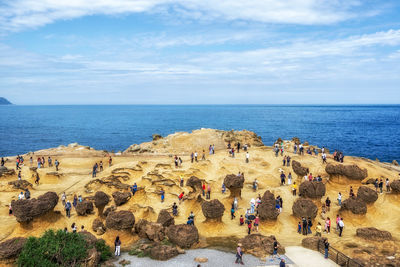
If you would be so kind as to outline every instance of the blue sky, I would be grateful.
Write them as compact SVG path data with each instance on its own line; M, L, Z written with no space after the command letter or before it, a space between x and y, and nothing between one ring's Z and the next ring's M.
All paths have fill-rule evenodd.
M374 103L387 104L400 103L400 2L395 0L382 1L328 0L290 0L286 1L258 0L237 1L229 0L212 1L208 0L196 1L153 0L145 1L113 0L86 1L80 0L0 0L0 95L17 104L351 104Z

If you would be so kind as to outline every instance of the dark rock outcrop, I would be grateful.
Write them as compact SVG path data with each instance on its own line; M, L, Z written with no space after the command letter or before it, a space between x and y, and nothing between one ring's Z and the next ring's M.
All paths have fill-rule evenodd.
M325 171L330 175L339 175L347 177L348 179L357 180L361 180L365 179L368 175L367 169L362 169L360 168L356 165L352 165L336 164L328 163L326 167L325 166Z
M131 197L131 193L129 192L121 192L117 191L112 194L115 203L118 207L119 206L126 203Z
M300 177L302 177L308 174L309 173L309 169L305 167L302 166L301 163L295 160L293 160L292 163L292 168L295 173Z
M92 230L98 234L102 234L104 233L106 229L103 222L98 218L97 218L93 221L92 226Z
M76 211L78 215L83 216L87 215L92 213L94 209L93 203L92 202L87 200L84 200L81 202L78 201L76 208Z
M239 240L239 244L240 242L242 244L242 248L248 253L252 254L258 257L263 257L266 253L272 255L274 247L273 244L275 240L275 238L273 235L269 236L264 236L260 234L250 234ZM284 247L280 246L279 241L278 244L278 253L284 255L285 251Z
M201 206L202 208L203 215L207 218L205 219L212 219L221 220L222 217L225 210L225 208L224 206L219 200L215 199L214 200L208 201L204 201Z
M103 216L107 217L109 213L116 210L116 207L112 205L113 206L111 206L104 210L106 211L103 212Z
M262 220L276 220L279 214L278 210L276 208L276 201L274 196L268 189L264 194L261 200L261 204L258 207L259 218Z
M9 185L13 185L12 186L14 189L25 190L29 188L32 188L32 184L25 180L14 180L16 181L12 181L8 182Z
M4 166L0 166L0 177L3 176L11 175L15 175L15 170L13 169L9 169Z
M55 192L47 192L36 199L34 198L27 200L28 199L17 200L13 200L11 204L12 205L13 213L16 218L18 222L22 223L24 222L28 222L39 216L43 215L48 212L53 210L56 205L57 205L59 197Z
M110 199L108 195L102 191L98 191L95 193L94 200L95 206L98 208L103 208L109 203Z
M375 202L378 198L378 194L375 190L370 188L366 186L361 186L358 188L357 195L357 199L366 203L371 203Z
M314 198L320 198L325 195L326 191L325 183L324 185L322 182L316 181L305 181L301 183L299 187L299 195L303 197Z
M151 247L150 254L151 258L154 259L164 261L168 260L178 255L179 253L176 247L175 247L164 245L159 244L152 248Z
M94 246L97 241L97 238L91 233L85 230L84 230L77 233L81 236L82 236L86 243L88 247Z
M27 239L22 237L15 237L17 238L12 238L0 243L0 260L11 259L17 258L22 250L24 245L25 245Z
M227 189L229 189L230 193L230 197L240 197L241 195L241 189L243 188L244 180L244 176L242 175L239 176L234 174L228 174L224 179L224 183Z
M174 217L167 211L169 210L163 209L162 209L159 214L158 216L157 223L160 223L162 226L167 227L171 225L174 225L175 223Z
M391 182L390 185L391 189L393 193L400 193L400 180L395 180Z
M180 224L178 225L172 225L167 228L166 233L169 240L173 243L177 245L182 248L189 248L194 244L198 242L199 238L198 230L195 225Z
M367 206L365 202L360 200L358 200L355 198L349 198L343 201L341 206L340 211L348 210L352 212L354 214L366 214L367 212Z
M135 225L135 231L138 235L138 236L142 238L146 238L152 241L159 242L163 240L165 236L165 228L160 223L150 222L144 219L140 219Z
M153 141L156 141L163 138L160 134L153 134L152 137Z
M294 215L301 218L304 217L306 218L311 217L313 220L316 216L318 211L318 207L314 204L312 200L308 199L297 199L294 203L292 207L292 209L293 215Z
M369 240L381 241L386 240L392 240L392 236L390 232L381 230L376 229L378 228L370 227L366 227L364 228L358 228L356 231L356 235L362 238Z
M195 176L191 176L186 182L186 186L190 186L195 191L202 191L202 183L200 179Z
M327 238L323 237L313 236L314 237L309 237L302 239L302 246L309 249L319 251L319 249L324 248L324 243Z
M110 229L121 230L127 230L132 229L135 223L135 218L133 213L129 211L123 210L121 211L112 211L107 215L106 222L106 228Z

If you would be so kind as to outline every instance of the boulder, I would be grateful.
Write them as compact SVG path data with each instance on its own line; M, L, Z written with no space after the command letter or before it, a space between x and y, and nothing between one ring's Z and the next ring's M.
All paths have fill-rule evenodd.
M343 201L341 206L340 211L348 210L352 212L354 214L366 214L367 210L367 206L365 202L357 199L355 198L349 198Z
M301 217L309 218L309 217L313 219L316 217L318 211L318 207L314 204L312 200L308 199L304 199L300 198L295 201L292 207L292 209L293 215L298 217L303 218Z
M168 260L178 255L179 254L177 248L175 247L164 245L159 244L152 248L151 247L150 254L151 258L154 259L164 261Z
M362 228L358 228L356 231L356 235L367 240L383 241L384 240L392 240L392 236L390 232L382 230L378 230L377 228L371 227L366 227Z
M392 163L393 165L398 166L399 166L399 163L395 160L393 160Z
M115 206L111 206L109 207L103 212L103 216L107 217L109 213L116 210L116 207Z
M92 213L94 209L93 203L91 201L87 200L84 200L81 202L78 201L76 208L76 211L78 215L83 216L87 215Z
M153 134L152 137L153 141L156 141L163 138L160 134Z
M224 205L218 200L216 199L209 201L204 201L201 206L203 214L206 218L207 219L212 219L221 220L222 217L224 213L225 209Z
M112 195L114 199L116 206L119 206L126 203L131 197L131 193L129 192L121 192L117 191L112 194Z
M191 176L186 182L186 186L188 186L192 187L194 191L202 191L202 183L200 179L195 176Z
M0 166L0 176L15 175L15 170L13 169L9 169L4 166Z
M17 221L21 223L28 222L32 220L36 217L43 215L48 212L53 210L56 205L57 205L59 197L55 192L47 192L36 199L34 198L27 200L28 199L17 200L13 200L11 203L13 211L14 216L16 217Z
M161 223L150 222L144 219L140 219L135 225L135 231L138 235L138 236L142 238L146 238L152 241L159 242L163 240L165 236L165 230Z
M160 223L162 226L167 227L171 225L174 225L175 223L174 217L167 211L169 210L163 209L162 209L159 214L158 216L157 223Z
M173 243L177 245L182 248L189 248L194 244L198 242L199 238L198 230L197 230L196 226L192 225L182 224L178 224L180 225L172 225L167 228L166 233L169 240Z
M319 251L320 248L324 248L324 243L327 238L323 237L313 236L314 237L309 237L302 239L302 246L308 249Z
M303 177L309 173L309 169L305 167L302 166L301 163L295 160L293 160L292 163L292 168L295 173L300 177Z
M90 267L95 267L99 266L101 259L101 253L96 250L96 248L92 248L87 251L87 255L88 255L85 261L85 266Z
M135 223L135 218L133 213L129 211L123 210L121 211L112 211L107 215L106 222L106 228L110 229L119 230L127 230L132 229Z
M273 245L275 238L273 235L269 236L265 236L260 234L250 234L239 240L240 241L238 242L242 244L242 248L248 253L252 254L258 257L264 257L266 253L272 255L273 253L274 246ZM285 251L284 247L280 246L279 241L278 244L278 253L284 255Z
M366 203L371 203L375 202L378 198L378 194L375 190L370 188L366 186L361 186L358 188L357 195L357 199Z
M360 168L356 165L352 165L336 164L328 163L326 167L325 166L325 171L330 175L338 175L347 177L348 179L357 180L361 180L365 179L368 175L367 169L362 169Z
M234 174L228 174L224 179L224 183L226 187L226 188L230 190L230 197L240 197L241 195L241 189L243 188L244 180L244 176L242 175L239 176Z
M95 245L97 241L97 238L91 233L85 230L84 230L77 233L81 236L82 236L86 243L88 247L91 247Z
M261 204L258 207L259 218L262 220L276 220L279 214L278 210L276 208L276 201L274 196L268 189L264 194L261 200Z
M14 180L16 181L11 181L7 183L12 186L14 189L25 190L29 188L29 187L32 188L32 184L25 180Z
M93 221L92 226L92 230L98 234L103 234L105 231L105 227L103 222L98 218L97 218Z
M371 184L375 184L375 179L374 178L370 178L365 181L363 181L363 184L368 184L366 185Z
M108 195L102 191L98 191L95 193L94 200L95 206L98 208L103 208L108 204L110 199Z
M17 238L12 238L0 243L0 260L11 259L17 258L22 250L27 240L26 238L20 237L15 237Z
M293 143L299 145L301 143L299 138L297 137L293 137L292 140L292 142L295 142Z
M314 198L320 198L325 195L326 189L325 184L321 182L317 181L305 181L301 183L299 187L299 195L303 197Z
M390 185L391 189L393 193L400 193L400 180L395 180L391 182Z

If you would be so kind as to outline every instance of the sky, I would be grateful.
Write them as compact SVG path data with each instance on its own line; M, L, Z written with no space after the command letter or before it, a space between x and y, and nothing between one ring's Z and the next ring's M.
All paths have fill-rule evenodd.
M220 0L216 1L206 0L95 0L0 0L0 95L17 104L255 104L400 104L400 1L396 0Z

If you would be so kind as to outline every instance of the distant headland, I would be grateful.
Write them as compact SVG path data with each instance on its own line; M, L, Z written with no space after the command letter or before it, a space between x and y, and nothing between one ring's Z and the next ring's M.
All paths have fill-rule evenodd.
M0 105L11 105L13 104L6 99L7 98L2 97L0 97Z

